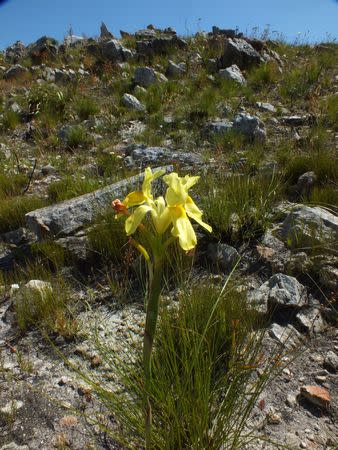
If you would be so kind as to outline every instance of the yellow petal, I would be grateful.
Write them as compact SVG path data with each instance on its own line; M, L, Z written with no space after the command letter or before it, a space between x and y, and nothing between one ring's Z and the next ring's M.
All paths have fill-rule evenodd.
M185 208L187 215L193 219L200 225L207 230L207 231L212 232L212 227L204 222L202 220L202 212L197 206L194 202L191 197L188 197L187 201L185 205Z
M150 206L146 205L142 205L135 209L135 211L128 218L125 223L125 230L127 235L130 235L134 233L144 218L147 213L148 212L152 209Z
M187 175L183 178L182 182L184 186L187 190L189 189L197 183L200 177L198 176L190 177L192 176Z
M142 191L134 191L130 193L129 193L125 199L124 198L123 204L124 204L129 207L135 206L144 203L147 199Z
M172 218L173 224L172 234L179 239L179 244L183 250L188 251L194 248L197 244L197 238L194 230L183 208L179 206L178 207L170 208L170 213Z
M188 195L187 191L182 183L182 179L178 177L177 173L172 173L162 178L168 186L165 198L168 206L173 206L181 204L184 204L186 200Z
M172 219L169 208L167 206L162 212L159 216L158 214L156 218L154 221L156 229L159 234L163 234L167 230L169 226L172 221Z
M156 179L161 176L165 173L165 170L160 170L156 172L153 175L151 168L147 167L145 170L144 174L144 178L142 186L142 190L145 196L151 199L153 198L151 190L151 183Z

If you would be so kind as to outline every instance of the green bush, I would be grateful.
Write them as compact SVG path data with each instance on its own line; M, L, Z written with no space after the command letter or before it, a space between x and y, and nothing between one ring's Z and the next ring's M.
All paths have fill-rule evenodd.
M42 199L35 196L18 196L16 197L11 197L0 199L0 233L2 233L13 230L25 225L25 214L36 209L43 207L47 203Z
M33 86L30 91L28 97L28 104L30 112L36 116L43 115L50 118L50 120L54 120L56 122L63 119L65 114L68 98L61 89L54 85L47 83L42 84Z
M90 141L88 134L85 128L81 125L77 125L70 127L68 131L67 130L66 140L68 147L73 148L71 149L81 146L86 146Z
M4 130L14 130L20 122L20 117L18 113L11 110L6 110L3 114L1 121L1 128Z
M19 195L23 190L28 182L28 177L24 174L10 174L0 173L0 199L6 196L12 196Z
M99 113L100 109L98 103L93 98L84 96L76 99L74 106L74 108L80 119L81 120L86 120L92 115Z
M273 211L273 205L281 198L281 182L277 177L259 175L251 177L247 175L235 175L225 178L220 175L209 175L202 179L201 186L199 190L201 208L203 209L205 217L205 221L213 227L213 232L218 239L224 237L232 241L243 240L248 240L259 235L264 232L272 220L271 212Z
M78 196L84 194L91 192L101 187L98 179L82 178L78 176L71 176L69 175L58 181L51 183L48 187L48 197L50 202L55 203Z

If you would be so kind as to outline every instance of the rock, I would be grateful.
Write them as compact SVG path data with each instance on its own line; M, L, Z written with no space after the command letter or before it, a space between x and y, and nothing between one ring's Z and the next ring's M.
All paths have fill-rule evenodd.
M11 415L15 414L15 412L22 408L24 404L22 401L18 401L14 400L15 401L9 401L4 407L0 408L0 414L7 416L11 416Z
M261 58L258 52L248 42L243 39L233 38L234 39L229 38L225 40L224 53L220 58L218 62L219 68L225 68L230 66L235 63L241 70L246 69L254 65L258 65L261 61Z
M222 243L209 243L207 250L207 256L211 263L218 268L227 272L231 271L239 260L240 256L236 249L226 244Z
M102 55L106 58L113 62L122 62L124 61L122 53L122 45L118 40L114 39L109 39L111 40L105 41L102 44Z
M169 36L161 36L157 37L155 32L155 37L154 35L146 37L144 35L145 40L138 40L136 43L136 51L139 56L143 57L147 57L161 54L164 55L169 54L175 49L183 49L187 47L187 42L175 35ZM135 37L139 38L138 36Z
M212 26L212 30L211 34L214 35L221 35L226 37L227 38L231 38L240 37L237 33L237 31L233 29L220 29L220 28L216 26ZM239 34L242 35L242 33Z
M10 246L0 241L0 269L6 271L10 271L13 267L14 261L15 259L14 254Z
M16 41L14 44L9 47L6 48L5 53L5 59L13 63L17 63L18 61L26 55L26 48L24 44L20 41Z
M125 93L122 98L122 102L124 106L131 110L134 110L142 112L145 111L145 106L134 96L130 94L126 93Z
M156 72L153 68L149 67L139 67L135 69L134 79L135 83L145 88L146 88L153 84L164 81L167 81L163 74Z
M307 385L300 388L300 398L304 398L314 405L324 409L328 409L330 405L331 401L331 397L329 391L323 387Z
M45 295L50 293L53 291L51 283L45 281L39 280L30 280L30 281L26 283L24 287L27 293L28 292L34 293L38 293L42 296L46 296Z
M26 221L29 227L36 235L40 240L49 235L61 237L73 234L85 226L91 223L96 214L109 206L114 198L123 198L127 192L136 188L143 179L143 174L125 179L96 191L53 205L30 212L26 214ZM170 165L164 168L169 172L173 169ZM159 168L152 170L159 170Z
M206 128L209 133L217 135L226 133L232 130L233 124L229 120L225 119L223 120L219 120L211 122L209 122L206 126Z
M49 175L53 175L57 173L57 170L52 165L48 164L41 168L41 173L46 176Z
M312 119L311 115L302 115L304 116L297 115L294 115L290 116L285 116L281 117L281 121L283 124L297 127L298 126L303 126L307 124L311 123L311 119Z
M263 102L256 102L256 105L260 110L265 111L272 112L272 113L276 112L276 109L272 104Z
M334 241L338 230L338 218L332 213L320 207L313 207L302 205L296 205L286 217L281 228L281 236L288 244L294 247L311 246L311 248L314 244L321 245L325 242Z
M266 132L264 124L258 117L245 113L239 113L235 118L233 124L233 129L237 132L246 136L250 139L253 140L265 141L266 137Z
M19 64L15 64L17 65L12 66L8 69L5 72L3 76L4 79L6 80L15 79L20 77L28 73L28 69L27 69Z
M86 40L85 38L81 36L71 35L67 35L64 39L64 41L65 45L73 47L75 47L83 45Z
M299 176L299 177L297 181L297 190L300 195L307 196L307 197L310 195L311 191L314 186L316 182L317 178L314 172L313 171L309 171Z
M183 62L176 64L173 61L169 60L168 65L166 72L166 75L169 77L178 77L182 75L186 72L186 64Z
M319 272L318 274L320 283L326 288L330 290L335 291L338 289L338 268L327 264L326 266L325 264L320 267Z
M37 40L34 44L32 44L28 47L28 51L29 55L32 59L35 64L41 64L46 57L51 58L49 57L53 57L57 54L58 48L58 42L54 38L43 36Z
M310 334L316 334L322 332L325 328L325 323L318 308L310 308L308 309L304 309L297 313L296 318L297 323L302 331L305 331Z
M203 160L200 155L189 152L184 152L171 150L163 147L148 147L144 145L131 145L126 148L125 152L126 158L131 158L128 164L134 165L138 165L139 167L143 167L150 164L155 164L179 162L181 164L186 165L190 165L194 166L203 164Z
M295 407L297 403L297 401L296 396L292 394L288 394L285 402L287 406L291 407Z
M83 263L88 261L93 255L91 253L89 249L88 238L85 236L66 236L68 237L61 238L56 240L55 243L64 249L74 261Z
M272 411L271 411L267 413L266 418L268 424L271 425L277 425L281 423L282 419L281 414L276 413Z
M325 357L324 363L324 367L328 369L331 372L337 373L338 371L338 355L332 351L328 351L328 352Z
M14 442L10 442L12 443L6 444L0 448L0 450L29 450L29 447L26 445L19 445Z
M219 76L224 79L231 80L241 85L245 85L247 84L246 80L243 75L239 68L236 64L233 64L233 65L224 69L219 70Z
M100 39L113 39L114 37L112 33L110 32L109 31L107 27L104 22L101 22L100 31Z
M259 288L259 295L266 298L267 306L269 310L274 310L275 308L282 309L299 309L307 304L307 299L306 288L298 282L296 278L280 273L274 275Z
M273 323L268 330L269 336L287 348L293 348L301 342L301 336L298 332L292 325L288 325L284 327L276 323Z

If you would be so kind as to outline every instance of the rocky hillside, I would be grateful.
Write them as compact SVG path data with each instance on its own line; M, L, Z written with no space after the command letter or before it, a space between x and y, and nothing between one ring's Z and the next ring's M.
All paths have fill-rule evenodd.
M121 427L108 403L103 401L82 373L87 372L114 391L117 386L102 348L93 336L121 355L130 339L142 336L144 282L136 252L129 246L121 221L116 221L110 203L139 185L144 167L164 167L167 171L202 176L192 193L213 230L211 234L198 230L198 246L194 257L171 255L167 286L163 293L164 305L180 305L180 298L205 284L210 291L222 285L231 272L230 286L244 308L242 312L227 308L225 315L245 330L243 311L253 311L260 319L259 330L265 330L261 351L266 356L279 349L280 369L256 398L245 425L258 435L250 443L222 444L226 448L260 449L285 448L322 449L337 448L338 374L337 289L337 155L338 111L337 82L338 45L332 42L315 45L294 45L267 39L250 38L234 30L214 28L210 32L182 38L171 28L160 30L151 25L132 34L122 30L117 40L102 23L99 39L67 36L62 44L46 35L26 47L19 41L0 53L0 450L129 448L109 432ZM159 444L158 448L222 448L209 437L208 444ZM261 376L257 365L252 376ZM205 290L205 304L212 302ZM167 428L162 422L163 437Z

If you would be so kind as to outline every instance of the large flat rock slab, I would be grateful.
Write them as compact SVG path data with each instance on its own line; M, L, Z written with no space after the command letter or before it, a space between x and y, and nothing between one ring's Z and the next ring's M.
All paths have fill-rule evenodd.
M38 239L43 239L47 237L59 237L73 235L85 226L91 223L96 215L108 207L115 198L122 198L129 192L138 188L143 180L143 173L138 175L125 179L90 193L64 201L60 203L39 209L26 214L26 221L29 228L37 235ZM164 169L168 172L173 170L172 165L153 169L153 171Z

